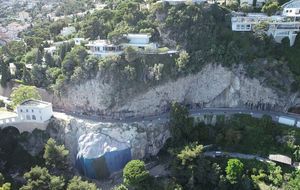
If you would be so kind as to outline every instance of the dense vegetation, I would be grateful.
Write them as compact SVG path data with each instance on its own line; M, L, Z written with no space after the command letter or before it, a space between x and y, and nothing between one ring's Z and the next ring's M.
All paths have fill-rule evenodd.
M286 43L278 44L258 30L255 34L231 32L228 11L216 5L209 5L205 4L199 5L185 5L173 6L156 3L151 5L150 9L141 8L142 0L131 0L119 1L108 1L108 6L104 9L96 11L83 17L55 21L45 20L37 20L33 26L21 34L27 44L21 42L12 42L1 48L1 70L4 76L1 83L3 87L12 77L26 84L51 89L61 93L64 84L83 82L96 76L99 71L111 77L115 80L114 84L124 80L139 91L139 86L155 85L159 81L197 72L207 63L220 63L226 66L231 67L237 64L243 64L250 77L268 76L267 70L276 70L282 77L288 74L285 66L275 67L270 63L257 75L253 69L257 59L267 59L272 63L276 61L289 66L296 80L292 86L294 91L298 90L300 68L297 63L299 53L297 49L300 40L296 40L295 47L289 47ZM75 46L70 40L76 36L91 39L108 39L115 44L124 41L124 33L148 33L152 35L151 41L159 42L162 47L166 46L180 51L179 55L171 57L167 55L148 55L129 47L125 52L125 55L117 58L109 58L101 59L89 56L84 46ZM66 40L58 49L53 56L44 52L44 48L50 45L47 40L61 41ZM69 36L60 36L60 30L69 24L75 26L77 32ZM267 84L285 91L289 90L270 74ZM14 76L9 75L8 66L10 62L15 63L17 69ZM32 64L32 68L27 67Z
M31 156L24 148L27 140L32 136L43 136L42 139L46 139L50 137L45 133L38 130L33 131L33 134L24 133L20 134L16 128L8 127L0 131L0 172L0 189L3 190L17 189L26 190L30 190L34 189L41 190L97 190L96 185L84 180L80 177L74 175L74 173L70 167L67 158L69 151L65 149L64 145L59 145L55 140L50 138L46 143L45 141L45 149L36 156ZM17 173L18 174L24 175L24 180L12 177Z

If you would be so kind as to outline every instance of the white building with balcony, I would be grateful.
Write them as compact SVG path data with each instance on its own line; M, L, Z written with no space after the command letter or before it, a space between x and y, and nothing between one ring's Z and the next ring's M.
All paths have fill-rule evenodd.
M282 13L283 16L292 17L300 17L300 0L293 0L291 1L290 1L282 5L283 10Z
M281 43L282 39L286 37L288 37L290 42L290 46L293 46L298 32L300 31L300 22L285 16L268 16L264 14L260 13L254 13L244 14L238 13L240 14L237 14L231 18L232 26L232 31L243 32L249 32L254 30L256 25L263 23L264 23L268 26L265 30L266 34L270 36L273 36L276 42Z
M91 41L87 44L86 45L89 49L88 53L95 56L100 57L104 57L117 55L121 55L123 52L122 47L121 45L117 45L109 43L107 40L94 40L96 41Z
M49 120L53 115L52 105L51 103L38 100L34 100L30 99L23 102L17 107L17 116L19 121L22 122L31 122L44 123L44 122Z
M156 49L158 48L157 43L151 43L150 40L151 36L147 34L127 34L125 35L124 35L128 40L130 42L123 44L124 47L128 47L129 46L145 50L146 49Z

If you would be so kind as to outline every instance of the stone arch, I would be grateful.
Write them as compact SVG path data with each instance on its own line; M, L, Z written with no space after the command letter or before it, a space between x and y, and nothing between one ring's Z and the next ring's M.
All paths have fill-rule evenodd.
M7 134L14 134L19 135L20 133L19 129L17 127L13 126L6 126L2 128L2 133Z

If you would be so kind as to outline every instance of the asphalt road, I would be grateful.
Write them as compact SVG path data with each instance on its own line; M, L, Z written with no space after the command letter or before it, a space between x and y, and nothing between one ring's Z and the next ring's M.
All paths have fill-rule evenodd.
M295 120L296 121L300 121L300 115L296 114L281 112L268 111L254 110L243 108L200 108L198 109L193 109L189 110L190 114L190 116L197 117L195 116L208 115L227 115L242 114L246 114L251 115L251 116L256 118L260 118L266 115L270 116L274 122L278 122L279 117L282 116L290 118ZM169 120L169 113L165 113L158 115L153 116L137 117L130 117L114 119L106 119L99 116L89 116L76 113L68 112L60 112L62 113L66 113L64 114L69 115L82 119L97 121L102 122L112 122L116 123L117 122L124 123L145 122L149 122L153 121L160 122L165 122ZM59 111L56 113L60 113Z

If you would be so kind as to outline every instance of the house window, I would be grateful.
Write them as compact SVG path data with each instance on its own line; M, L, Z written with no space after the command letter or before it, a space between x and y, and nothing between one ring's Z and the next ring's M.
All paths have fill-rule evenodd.
M31 120L31 116L30 115L26 115L26 120Z
M40 120L42 120L42 116L40 116Z
M32 110L32 114L34 112L33 108Z
M28 109L26 109L26 112L28 112Z
M36 116L34 115L32 115L32 120L36 120Z
M23 112L22 108L21 110L20 108L20 112Z

